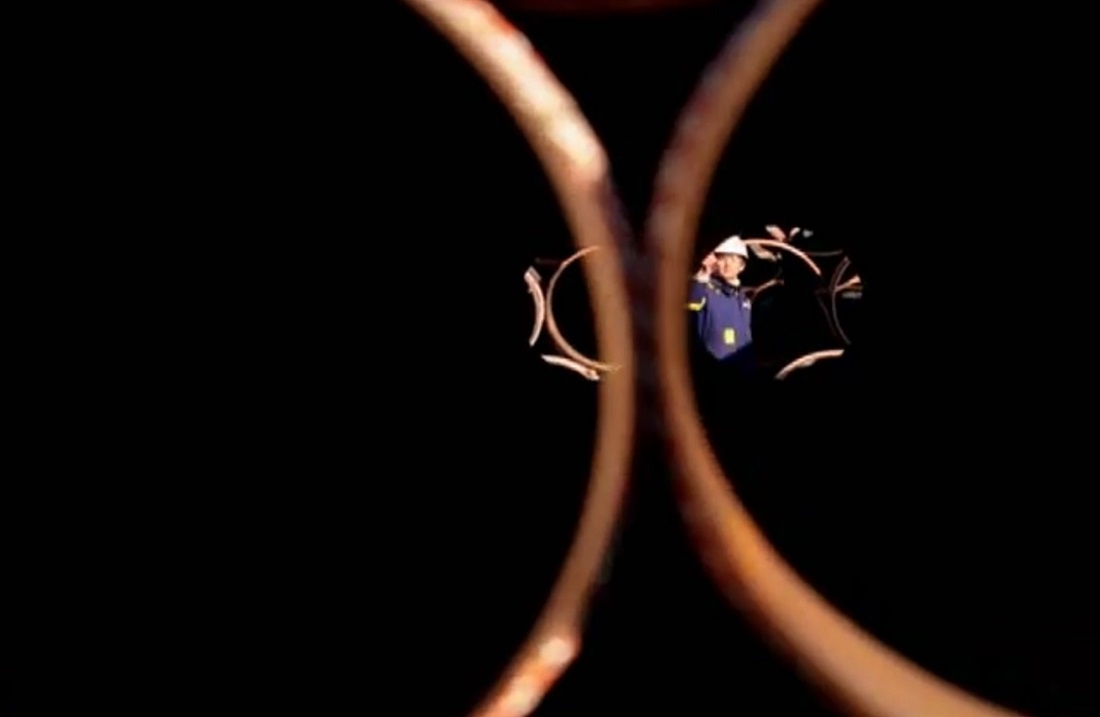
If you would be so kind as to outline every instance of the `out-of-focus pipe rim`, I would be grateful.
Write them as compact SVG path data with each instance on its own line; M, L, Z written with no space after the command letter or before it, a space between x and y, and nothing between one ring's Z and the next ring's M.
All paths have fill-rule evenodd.
M671 145L662 158L646 228L647 269L654 284L652 313L636 320L640 376L655 375L665 439L675 475L675 486L682 514L702 558L733 604L746 613L760 632L846 712L865 717L989 717L1015 714L970 694L924 670L858 627L811 588L779 555L736 496L709 443L697 410L689 368L685 304L694 242L709 184L733 130L780 55L821 0L761 0L728 40L719 57L708 68L678 122Z
M584 269L590 296L599 351L613 360L619 370L599 381L599 406L590 477L577 531L543 611L501 677L473 713L474 717L521 717L530 713L577 655L586 614L610 548L627 487L633 448L635 377L630 308L620 252L631 251L632 241L609 175L607 155L570 94L561 85L523 35L485 0L405 0L473 65L514 118L550 180L578 249L600 247L607 255L607 261L585 262Z

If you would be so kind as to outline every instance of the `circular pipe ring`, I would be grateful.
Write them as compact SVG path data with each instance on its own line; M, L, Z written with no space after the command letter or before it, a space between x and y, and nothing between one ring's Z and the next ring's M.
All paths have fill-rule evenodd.
M557 348L574 361L584 366L598 371L607 372L617 370L617 366L592 359L577 351L562 335L556 321L553 310L553 296L556 285L561 275L568 266L598 249L600 247L586 247L576 252L560 264L549 281L546 293L546 327L548 332Z
M530 294L534 303L535 315L533 327L528 342L530 346L534 346L540 335L545 321L546 311L546 303L545 296L542 290L537 272L531 267L526 270L524 277Z
M476 717L521 717L531 712L579 651L583 621L609 549L625 494L632 455L635 393L630 311L620 253L633 246L609 177L606 154L576 104L532 48L528 40L485 0L405 0L472 64L514 118L548 176L578 248L599 247L610 254L610 261L585 264L585 276L590 289L597 340L601 353L615 359L620 371L599 384L598 417L590 477L576 534L546 604L529 635L491 691L473 713Z
M733 604L748 614L756 628L847 713L868 717L1003 717L1014 713L983 700L927 672L851 622L804 581L776 551L735 494L706 437L694 400L685 337L687 318L683 310L693 246L708 186L732 131L778 57L821 0L762 0L730 37L718 58L708 69L678 121L671 144L662 158L646 228L647 267L656 286L651 287L652 306L646 304L635 322L640 376L654 375L665 439L675 476L675 486L683 518L704 561Z
M805 263L816 276L821 277L822 272L818 265L814 262L810 256L803 251L785 242L771 239L747 239L744 243L750 247L757 246L775 249L785 251L790 253Z
M839 357L844 354L844 349L830 349L816 351L802 356L792 361L785 366L776 374L775 379L779 380L783 380L791 373L796 370L810 366L818 362L819 360Z

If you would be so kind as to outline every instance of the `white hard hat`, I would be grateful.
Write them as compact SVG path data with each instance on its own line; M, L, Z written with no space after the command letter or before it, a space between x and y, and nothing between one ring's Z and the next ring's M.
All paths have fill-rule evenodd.
M748 260L749 255L747 246L739 235L733 235L720 243L714 250L714 254L736 254Z

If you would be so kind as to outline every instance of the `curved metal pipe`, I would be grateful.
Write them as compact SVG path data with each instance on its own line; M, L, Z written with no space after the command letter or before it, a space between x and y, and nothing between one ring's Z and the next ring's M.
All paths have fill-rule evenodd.
M820 5L820 0L760 0L708 69L678 121L670 146L662 158L647 223L645 247L651 262L653 304L643 303L635 323L641 376L654 376L681 512L703 560L735 606L745 612L762 634L848 713L865 717L1003 717L1014 713L979 698L927 672L854 624L807 584L776 551L736 495L709 444L694 401L685 336L687 325L684 306L693 245L710 182L733 130L776 61L811 13Z
M844 273L851 267L851 260L845 256L838 264L832 275L829 284L829 291L830 311L833 325L840 339L847 345L851 345L851 341L845 332L840 321L837 300L838 296L843 289L840 283ZM858 281L858 276L854 278Z
M587 367L598 371L607 372L616 370L617 366L590 358L576 350L564 337L560 331L553 310L553 294L558 281L565 269L575 262L600 248L594 246L580 249L561 263L552 276L549 282L546 293L546 329L557 348L574 361Z
M536 270L532 266L526 270L524 277L530 294L534 303L535 315L533 327L529 337L529 346L534 346L540 335L545 321L546 311L546 301L540 283L540 278Z
M593 294L592 308L599 349L620 367L613 380L600 381L597 429L588 488L574 539L544 608L528 637L495 685L473 714L477 717L522 717L531 712L579 651L583 622L614 534L629 477L635 426L634 362L631 329L631 310L620 252L632 251L633 244L611 185L606 154L571 96L551 73L526 38L486 0L405 0L470 62L509 111L540 162L559 201L577 248L601 247L610 260L584 265L588 286L601 288Z
M822 272L819 266L803 251L785 242L772 239L764 239L757 238L753 239L746 239L744 243L750 247L757 246L780 250L790 253L802 261L817 276L822 276Z
M589 367L565 357L553 355L545 354L540 357L549 364L565 368L575 372L587 379L593 381L600 381L600 373Z
M840 357L844 353L844 349L831 349L812 352L802 356L792 361L785 366L776 374L775 379L779 380L783 380L791 373L796 370L810 366L823 359L834 358Z

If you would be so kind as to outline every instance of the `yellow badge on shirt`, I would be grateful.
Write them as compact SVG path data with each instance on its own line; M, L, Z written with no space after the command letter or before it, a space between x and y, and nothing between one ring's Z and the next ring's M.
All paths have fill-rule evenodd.
M731 346L736 343L736 334L734 328L728 328L724 330L723 338L725 345Z

